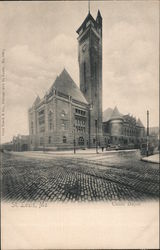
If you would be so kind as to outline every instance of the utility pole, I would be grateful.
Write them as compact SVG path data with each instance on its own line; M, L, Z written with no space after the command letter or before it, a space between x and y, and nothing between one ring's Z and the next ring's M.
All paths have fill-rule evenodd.
M44 130L43 137L43 153L45 153L45 132Z
M76 152L76 143L75 130L75 122L74 124L74 155Z
M149 112L147 109L147 158L149 155Z
M88 13L90 13L90 0L88 0Z
M91 148L91 112L93 108L93 104L90 104L89 111L89 148Z
M96 132L96 152L98 155L98 142L97 135L97 131L98 125L97 127L98 123L97 125L97 120L95 120L95 124Z

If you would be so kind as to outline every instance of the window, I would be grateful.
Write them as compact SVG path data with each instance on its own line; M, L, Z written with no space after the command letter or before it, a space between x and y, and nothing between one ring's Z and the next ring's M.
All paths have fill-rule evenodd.
M62 126L62 131L66 130L67 128L66 121L62 121L61 128Z
M49 136L48 139L48 143L51 144L51 136Z
M44 115L44 110L40 110L42 111L39 111L39 115Z
M86 114L87 113L83 110L77 109L76 107L75 112L76 114L80 114L81 116L85 116Z
M66 136L63 136L63 143L66 143L67 141L67 140Z
M84 145L84 138L83 137L79 137L78 142L79 145Z

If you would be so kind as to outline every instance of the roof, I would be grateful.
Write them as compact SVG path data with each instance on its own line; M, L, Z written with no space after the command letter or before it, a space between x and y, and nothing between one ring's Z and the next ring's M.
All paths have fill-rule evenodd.
M103 122L106 122L113 119L122 119L123 118L123 114L121 114L116 106L115 107L114 109L110 108L106 109L103 113Z
M76 32L79 34L80 30L85 27L87 22L90 20L92 20L94 24L97 24L95 20L90 13L90 11L87 16L81 25L77 30Z
M33 104L33 105L37 105L40 101L40 97L38 96L37 96Z
M59 92L60 92L69 96L72 96L72 98L78 101L82 102L86 104L88 104L88 103L85 98L83 94L80 90L77 85L73 80L67 71L64 69L61 73L56 79L51 88L52 90L53 88L55 89Z
M140 127L144 127L143 123L141 121L139 117L136 123L136 125Z
M113 111L110 119L115 119L124 117L122 116L124 115L120 113L117 107L116 105Z
M109 108L106 109L103 113L103 122L108 122L106 121L110 120L113 110L113 109L109 107Z

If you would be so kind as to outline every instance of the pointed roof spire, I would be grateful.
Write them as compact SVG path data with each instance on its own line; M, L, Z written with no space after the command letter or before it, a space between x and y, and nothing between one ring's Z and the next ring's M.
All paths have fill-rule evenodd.
M40 98L38 94L37 96L33 104L34 105L36 105L40 102Z
M90 13L90 0L88 0L88 13Z
M141 121L139 117L137 120L137 126L142 127L144 127L143 123Z
M98 10L97 14L96 21L101 27L102 25L102 17L100 11Z
M122 118L123 116L119 111L116 105L112 113L111 118L112 119Z
M97 17L101 17L102 18L99 8L98 10Z

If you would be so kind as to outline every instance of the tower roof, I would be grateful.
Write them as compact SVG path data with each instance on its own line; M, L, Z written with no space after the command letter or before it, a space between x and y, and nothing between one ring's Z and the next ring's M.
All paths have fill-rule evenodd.
M96 22L101 25L102 25L102 17L100 11L98 9L97 17L96 18Z
M136 123L136 125L140 127L144 127L143 123L141 121L139 117Z
M122 118L123 116L119 111L116 105L112 113L111 118L112 119Z
M40 98L37 94L37 96L33 104L33 105L37 105L40 101Z
M114 109L110 108L106 109L103 113L103 122L106 122L113 119L123 119L123 114L120 113L116 105Z
M113 109L109 107L109 108L106 109L103 113L103 122L108 122L106 121L110 120L113 110Z
M73 80L67 71L64 69L61 73L56 79L52 86L52 90L53 88L62 93L72 97L73 98L78 101L82 102L86 104L88 104L83 94L80 90L77 85Z
M77 31L78 35L81 29L86 27L86 24L90 19L96 26L97 24L95 20L91 14L90 15L90 11L87 16L81 25L77 30L76 33Z
M98 10L97 17L101 17L102 18L99 8Z

